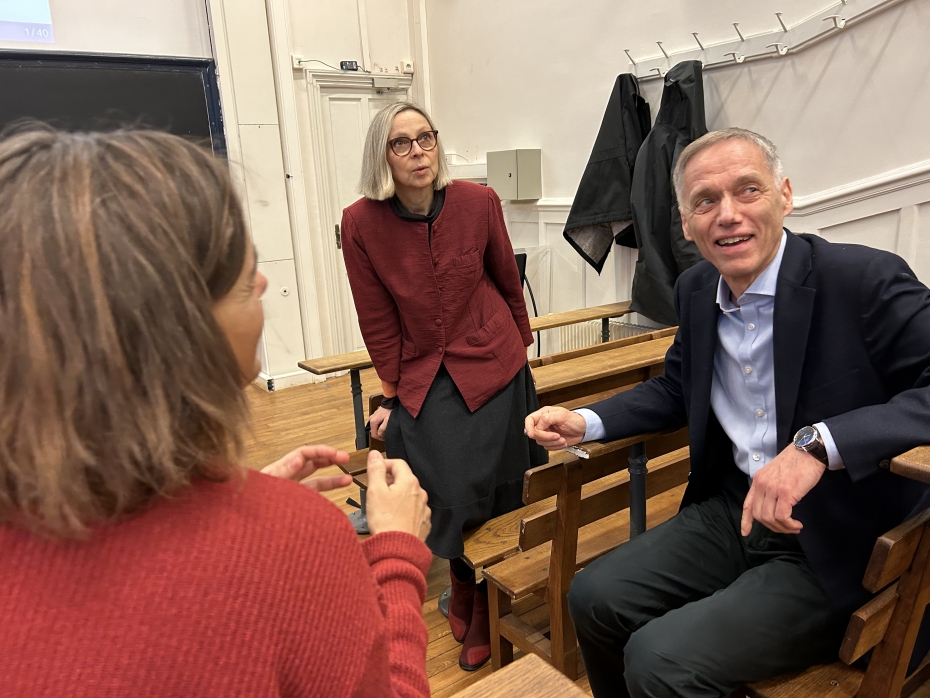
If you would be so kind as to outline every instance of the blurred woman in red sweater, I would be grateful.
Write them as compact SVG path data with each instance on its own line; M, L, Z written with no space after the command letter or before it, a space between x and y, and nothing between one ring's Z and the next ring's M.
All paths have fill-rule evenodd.
M172 135L140 132L69 135L40 128L0 142L0 472L0 655L3 665L0 696L427 696L425 653L428 633L420 616L430 555L424 543L430 527L425 494L405 463L370 455L368 517L373 536L361 544L342 512L310 489L238 466L248 409L242 387L257 376L256 347L263 325L260 297L265 287L224 162ZM296 479L347 456L326 447L306 447L265 469L272 474ZM315 490L345 485L344 477L315 482Z

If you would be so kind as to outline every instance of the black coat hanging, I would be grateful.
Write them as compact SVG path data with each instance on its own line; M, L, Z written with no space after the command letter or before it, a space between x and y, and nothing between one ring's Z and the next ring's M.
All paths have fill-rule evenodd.
M695 244L684 239L681 222L671 176L682 150L693 141L707 133L705 121L702 70L701 61L686 61L676 65L666 74L661 103L654 127L645 139L636 158L632 184L633 227L639 252L632 288L632 310L666 326L679 324L673 302L674 286L679 274L703 259Z
M634 165L637 153L650 127L649 105L640 95L635 77L630 74L621 74L616 79L593 149L576 193L563 235L572 247L600 274L615 238L617 243L632 247L636 246L632 228L631 187Z

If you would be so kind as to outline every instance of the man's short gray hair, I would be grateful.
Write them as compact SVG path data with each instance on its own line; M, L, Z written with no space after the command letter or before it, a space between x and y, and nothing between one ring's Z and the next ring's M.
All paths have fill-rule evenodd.
M673 171L673 184L678 204L682 205L686 204L683 197L684 171L690 161L700 152L718 143L730 140L740 140L755 144L762 152L765 158L767 166L775 181L776 186L780 186L784 178L783 167L775 145L766 138L750 130L734 127L708 133L688 145L681 153Z
M431 129L437 130L427 110L410 101L399 101L385 106L375 115L369 127L364 145L362 167L358 188L359 193L368 199L385 200L393 196L395 192L395 186L389 163L387 159L388 141L395 117L405 111L412 110L417 112L425 118ZM438 165L438 172L433 184L435 190L440 190L452 182L447 165L442 141L437 135Z

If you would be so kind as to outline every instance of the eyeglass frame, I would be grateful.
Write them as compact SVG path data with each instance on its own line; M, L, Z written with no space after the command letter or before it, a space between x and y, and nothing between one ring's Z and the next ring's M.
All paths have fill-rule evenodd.
M427 152L435 149L438 144L438 130L433 129L422 132L416 138L411 138L404 136L388 140L387 145L396 157L405 157L411 153L415 141L422 151ZM398 140L409 140L410 144L409 149L402 154L397 152L395 145ZM433 138L434 142L433 146L429 148L424 148L419 139L427 134L431 134Z

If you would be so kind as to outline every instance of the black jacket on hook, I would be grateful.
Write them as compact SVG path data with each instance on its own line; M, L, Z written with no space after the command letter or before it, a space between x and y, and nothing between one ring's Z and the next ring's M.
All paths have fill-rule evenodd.
M600 274L615 238L618 244L637 247L632 229L631 190L634 163L640 147L650 128L649 104L640 96L635 76L621 73L616 79L594 146L577 191L563 234L571 246Z
M673 294L675 283L680 273L703 259L694 242L685 241L673 187L671 173L683 149L692 142L707 133L705 121L702 70L701 61L686 61L676 65L666 74L660 108L653 128L644 141L636 159L632 183L632 202L633 226L639 251L632 288L632 310L664 325L678 325L678 319L674 309Z

